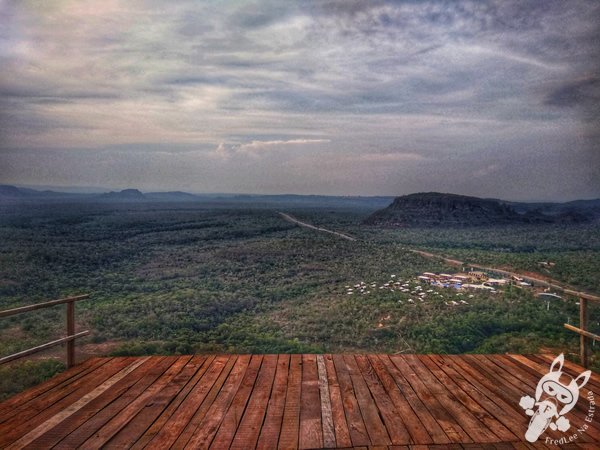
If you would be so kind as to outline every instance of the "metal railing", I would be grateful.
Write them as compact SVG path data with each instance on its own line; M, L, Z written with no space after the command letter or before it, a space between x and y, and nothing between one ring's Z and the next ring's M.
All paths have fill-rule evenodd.
M0 365L41 351L61 344L66 343L67 363L68 368L72 367L75 362L75 339L88 335L91 331L87 330L75 333L75 302L89 298L89 294L86 294L25 306L3 311L0 311L0 318L7 317L31 311L50 307L61 304L66 304L66 316L67 336L17 353L0 358Z

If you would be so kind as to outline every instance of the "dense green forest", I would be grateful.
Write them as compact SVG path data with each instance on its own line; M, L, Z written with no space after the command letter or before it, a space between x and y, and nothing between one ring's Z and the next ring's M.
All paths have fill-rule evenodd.
M454 270L410 252L409 248L427 249L473 262L538 272L597 294L600 290L600 231L595 223L568 227L552 225L497 228L384 230L360 225L371 211L333 208L289 210L296 217L356 236L358 241L347 241L331 235L304 229L284 221L273 209L192 204L85 204L0 206L0 309L81 293L91 293L91 299L77 303L77 328L92 330L90 337L78 342L79 355L105 354L126 355L204 352L430 352L441 353L566 351L573 359L578 350L578 337L562 328L565 322L577 323L578 309L574 299L548 302L538 300L529 289L508 288L498 294L474 293L467 303L449 307L447 303L457 292L445 290L423 302L408 303L409 293L375 290L367 295L347 295L345 286L361 282L385 283L392 274L403 280L412 280L421 272ZM0 355L6 355L64 335L64 305L28 314L0 320ZM0 399L63 368L62 363L40 359L1 368ZM591 311L594 331L600 332L598 310ZM552 267L540 267L539 261L554 261Z

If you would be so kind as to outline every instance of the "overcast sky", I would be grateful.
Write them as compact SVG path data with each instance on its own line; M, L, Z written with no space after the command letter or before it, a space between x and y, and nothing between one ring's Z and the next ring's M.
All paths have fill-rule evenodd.
M0 184L90 186L207 192L398 195L421 191L440 191L517 200L561 200L600 197L600 71L600 3L596 1L364 1L186 1L78 0L0 1Z

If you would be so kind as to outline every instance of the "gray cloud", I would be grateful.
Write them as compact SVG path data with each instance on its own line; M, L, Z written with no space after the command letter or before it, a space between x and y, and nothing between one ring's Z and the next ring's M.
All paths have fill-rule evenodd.
M497 197L549 199L600 196L600 181L592 173L598 162L598 80L600 4L592 0L556 1L299 1L196 2L63 0L54 2L4 1L0 7L0 182L57 185L79 184L202 191L281 192L353 194L397 194L434 189Z
M600 101L600 77L590 77L566 83L560 86L550 93L546 99L546 104L554 106L565 107L572 107L580 105L595 104L597 105Z

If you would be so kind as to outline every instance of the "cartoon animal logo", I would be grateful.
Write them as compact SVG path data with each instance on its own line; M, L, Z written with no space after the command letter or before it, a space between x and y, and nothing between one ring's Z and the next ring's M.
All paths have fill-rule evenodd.
M589 370L582 373L575 379L562 371L564 360L564 354L560 354L551 364L550 371L540 379L536 388L535 399L528 396L523 396L519 404L525 411L528 416L532 416L525 437L528 442L535 442L547 428L564 432L570 428L570 422L565 416L577 403L579 396L579 391L588 381L591 375Z

